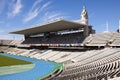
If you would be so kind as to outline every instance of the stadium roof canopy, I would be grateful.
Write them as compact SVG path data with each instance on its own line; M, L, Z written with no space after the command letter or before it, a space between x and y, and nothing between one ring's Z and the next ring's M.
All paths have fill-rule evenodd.
M48 22L44 24L37 25L29 28L19 30L11 32L9 33L16 34L30 35L41 34L39 33L53 32L64 30L69 29L76 29L85 27L86 25L71 21L60 19L59 20L55 20L50 22Z

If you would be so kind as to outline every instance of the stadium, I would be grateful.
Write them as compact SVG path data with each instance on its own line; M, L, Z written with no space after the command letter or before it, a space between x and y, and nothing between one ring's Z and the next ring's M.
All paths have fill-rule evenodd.
M28 28L10 32L12 34L20 34L24 35L25 40L0 40L0 80L120 80L120 61L119 63L120 57L120 32L119 34L120 29L119 29L115 32L107 32L96 34L94 28L93 30L93 26L89 25L87 9L84 6L81 15L81 19L72 21L61 19L54 20L46 23L34 26Z

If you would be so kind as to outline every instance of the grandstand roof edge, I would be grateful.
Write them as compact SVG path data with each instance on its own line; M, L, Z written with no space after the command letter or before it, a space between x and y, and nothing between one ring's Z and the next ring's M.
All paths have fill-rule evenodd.
M8 33L15 34L19 34L28 35L41 33L48 32L57 31L71 28L78 28L79 27L80 28L84 26L89 26L91 25L87 25L72 21L62 19L59 19L51 21L41 24L37 25L31 27L18 30L10 32Z

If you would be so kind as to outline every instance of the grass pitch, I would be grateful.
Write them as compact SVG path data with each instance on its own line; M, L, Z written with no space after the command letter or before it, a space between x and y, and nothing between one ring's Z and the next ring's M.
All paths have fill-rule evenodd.
M18 59L9 57L7 56L0 55L0 67L7 66L22 65L25 64L32 64L32 62L30 62Z

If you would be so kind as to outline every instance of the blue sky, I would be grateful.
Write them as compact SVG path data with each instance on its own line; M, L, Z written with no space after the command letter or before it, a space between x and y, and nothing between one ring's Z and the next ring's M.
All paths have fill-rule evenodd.
M93 25L93 27L96 31L98 33L104 32L106 29L106 22L108 22L109 27L109 31L116 31L118 27L118 22L120 18L120 11L119 9L120 5L120 0L0 0L0 38L8 39L22 39L22 36L18 35L8 34L10 32L16 30L25 28L38 24L46 22L52 20L60 18L63 18L67 20L75 20L80 19L80 15L82 10L82 7L85 5L87 9L89 16L89 24L92 25Z

